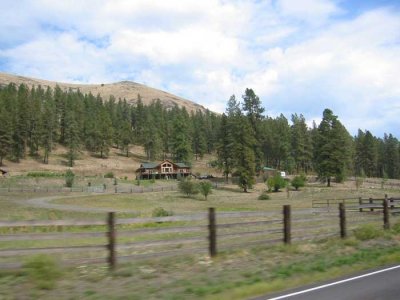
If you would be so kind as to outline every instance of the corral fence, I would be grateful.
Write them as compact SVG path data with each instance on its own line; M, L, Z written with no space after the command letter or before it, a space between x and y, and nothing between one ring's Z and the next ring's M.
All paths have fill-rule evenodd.
M387 201L392 214L393 213L400 213L400 197L389 197L386 195L382 198L364 198L360 197L337 199L324 199L312 200L312 208L316 210L325 210L336 209L339 203L344 204L347 210L358 210L361 212L369 211L382 210L385 201Z
M27 187L23 186L19 187L0 187L0 194L9 193L67 193L67 192L71 193L75 192L84 193L131 193L129 194L138 193L156 192L177 191L179 186L176 183L171 185L159 186L139 186L135 185L129 186L123 185L104 188L104 186L73 187ZM213 188L217 189L222 188L226 185L224 182L212 182Z
M97 193L138 193L153 192L170 191L174 191L178 189L177 185L169 185L167 186L141 187L142 186L116 186L105 188L102 186L78 187L23 187L25 186L17 187L8 187L0 188L0 193L24 193L22 192L31 193L60 193L64 192Z
M260 245L289 244L293 241L312 240L336 236L344 238L362 223L370 223L390 229L390 218L396 218L396 214L390 215L389 199L384 199L380 207L360 213L360 209L366 209L366 207L352 207L347 209L344 202L337 204L335 212L313 212L302 210L294 211L286 204L281 212L216 212L214 208L209 208L208 212L188 215L151 218L118 219L113 212L108 213L106 220L93 221L89 220L0 221L0 268L21 268L24 257L43 253L54 256L65 265L82 265L94 263L107 263L112 270L118 262L123 262L154 258L187 254L202 254L215 256L221 251Z

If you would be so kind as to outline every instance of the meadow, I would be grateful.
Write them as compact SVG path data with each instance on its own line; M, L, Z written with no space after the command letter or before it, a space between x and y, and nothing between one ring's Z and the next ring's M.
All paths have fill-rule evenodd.
M183 254L178 256L153 258L120 262L116 270L110 272L106 264L84 264L76 266L67 266L60 264L59 255L45 255L22 257L23 267L17 270L0 270L0 299L55 299L128 299L241 299L330 278L400 261L400 227L394 217L392 230L383 232L381 224L374 224L372 239L365 233L366 240L352 231L346 240L336 237L294 242L290 245L263 245L221 250L216 258L211 258L206 254ZM107 211L117 210L118 219L152 217L156 208L162 208L175 216L205 213L209 207L215 207L217 212L248 211L266 211L281 214L283 205L290 204L293 211L312 209L312 202L319 199L382 198L386 193L389 197L400 196L400 191L392 186L382 188L377 184L365 184L357 189L353 181L328 188L318 182L310 183L299 191L292 190L269 194L270 200L257 200L266 187L263 183L258 184L248 193L243 193L236 185L224 185L214 190L206 202L201 194L189 198L175 190L143 193L94 193L66 192L60 193L28 192L2 192L0 196L0 221L25 220L105 220ZM0 249L58 246L60 241L0 241ZM155 223L120 226L119 231L141 228L165 228L173 226L188 226L186 222ZM87 227L62 227L62 233L105 231L105 226ZM11 233L28 233L34 231L39 234L58 232L60 227L43 227L38 229L21 228ZM70 245L81 245L103 242L104 238L91 238L71 239L62 242ZM26 181L33 181L36 186L56 185L59 179L25 178ZM119 237L119 242L145 241L149 239L144 233L133 237ZM146 186L175 186L176 182L146 182ZM46 198L47 207L35 206L35 199ZM14 178L7 178L10 182L3 181L4 186L21 184ZM127 186L135 186L135 182L121 180L119 184ZM58 210L53 205L62 205L71 209ZM87 177L76 183L84 187ZM3 228L1 234L5 236L11 232ZM368 232L371 228L360 227L361 232ZM192 236L184 232L179 237ZM104 208L104 212L90 211ZM331 213L337 215L336 207ZM168 234L162 238L170 238ZM108 183L113 184L111 178Z

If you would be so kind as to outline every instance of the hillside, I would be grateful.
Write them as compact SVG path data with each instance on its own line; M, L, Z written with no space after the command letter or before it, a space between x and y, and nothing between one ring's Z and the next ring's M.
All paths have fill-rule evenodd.
M161 103L166 107L172 107L175 105L186 108L189 112L198 110L205 111L204 107L191 101L166 92L137 83L129 81L125 81L114 83L102 84L77 84L57 82L8 74L6 73L0 73L0 86L8 85L10 82L17 84L15 85L25 84L30 87L40 85L45 88L49 87L53 88L57 85L64 90L79 90L84 94L92 93L95 96L99 94L103 99L108 100L112 94L117 99L125 99L130 103L135 103L139 93L145 105L149 105L154 99L160 99Z
M29 172L44 171L59 173L64 173L66 170L71 169L78 175L103 175L108 172L113 172L116 176L121 178L126 177L130 179L134 179L136 170L143 161L147 161L143 147L139 146L130 146L129 157L124 156L121 151L115 148L111 148L108 159L103 159L85 150L81 150L73 168L68 167L66 157L67 149L61 145L57 144L50 156L48 164L43 164L41 158L37 157L31 157L28 155L18 163L7 160L3 161L4 165L1 168L8 171L11 176L22 175ZM211 174L215 176L221 176L219 171L208 166L209 161L215 160L215 156L206 154L203 159L197 160L193 159L192 164L193 165L192 172L202 174Z

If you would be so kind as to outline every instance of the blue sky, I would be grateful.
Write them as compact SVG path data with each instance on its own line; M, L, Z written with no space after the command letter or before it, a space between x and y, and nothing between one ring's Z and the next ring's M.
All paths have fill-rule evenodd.
M102 83L130 80L168 91L201 104L216 112L224 112L227 100L234 93L239 99L246 88L253 88L262 101L268 115L276 116L282 113L289 119L292 113L303 114L311 125L313 119L318 123L325 108L331 108L350 132L355 135L358 129L369 130L375 135L382 136L385 132L400 136L400 1L344 0L234 0L169 0L59 1L47 0L25 1L3 0L0 15L0 71L50 80L81 83Z

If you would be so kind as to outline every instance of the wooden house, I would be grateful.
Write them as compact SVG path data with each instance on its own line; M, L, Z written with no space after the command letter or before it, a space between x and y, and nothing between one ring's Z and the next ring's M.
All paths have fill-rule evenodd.
M164 160L163 162L159 163L149 162L145 162L141 163L140 167L136 171L136 177L139 179L175 179L179 176L186 177L191 175L191 167L183 163L174 163L168 160Z

